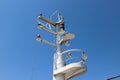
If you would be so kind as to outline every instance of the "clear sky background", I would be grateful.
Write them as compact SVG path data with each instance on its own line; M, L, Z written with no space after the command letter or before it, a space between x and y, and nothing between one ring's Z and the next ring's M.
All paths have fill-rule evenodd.
M65 19L66 24L65 25L66 29L68 32L72 32L76 34L76 38L71 41L71 46L65 49L76 48L80 48L86 50L86 51L88 55L87 65L88 69L87 73L83 75L73 79L74 80L104 80L109 77L120 74L120 0L0 0L0 80L52 80L53 54L55 53L55 49L53 47L40 43L36 41L36 36L39 32L41 34L43 38L51 41L55 37L43 31L38 30L37 28L37 24L35 20L41 11L45 17L49 17L55 10L59 10L62 14ZM33 74L32 71L32 67L33 69ZM120 79L115 79L118 80Z

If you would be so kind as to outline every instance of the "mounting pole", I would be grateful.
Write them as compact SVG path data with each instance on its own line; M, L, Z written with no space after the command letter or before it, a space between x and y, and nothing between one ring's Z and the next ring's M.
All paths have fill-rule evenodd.
M58 69L64 66L65 63L64 62L63 56L61 55L62 53L61 44L60 46L59 42L61 39L61 34L58 33L60 32L59 29L60 31L59 27L56 27L57 29L56 42L56 46L57 44L56 49L56 53L58 56L58 58L56 60L56 68ZM64 74L60 74L55 76L53 74L53 80L65 80L65 75ZM55 65L55 64L54 63L54 65Z

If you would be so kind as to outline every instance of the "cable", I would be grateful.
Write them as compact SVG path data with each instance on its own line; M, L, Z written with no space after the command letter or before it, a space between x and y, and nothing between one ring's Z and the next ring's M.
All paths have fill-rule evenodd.
M116 75L118 76L113 76L113 77L106 79L109 80L110 80L120 77L120 75Z

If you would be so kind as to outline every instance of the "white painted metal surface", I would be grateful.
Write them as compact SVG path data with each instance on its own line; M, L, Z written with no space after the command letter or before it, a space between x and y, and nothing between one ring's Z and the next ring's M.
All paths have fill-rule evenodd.
M72 63L63 67L60 68L54 71L54 76L61 74L65 74L65 80L67 80L76 76L83 74L87 71L86 65L83 64L83 62L75 62L77 63Z

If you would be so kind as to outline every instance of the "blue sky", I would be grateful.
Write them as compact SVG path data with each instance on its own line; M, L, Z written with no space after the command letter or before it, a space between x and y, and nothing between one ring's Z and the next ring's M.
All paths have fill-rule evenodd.
M41 11L45 17L49 17L55 10L59 10L62 14L65 19L66 24L65 25L66 29L68 32L72 32L76 34L76 38L71 41L71 46L65 49L76 48L80 48L86 50L88 57L87 63L88 71L87 73L83 75L73 79L74 80L104 80L109 77L120 74L120 5L120 1L118 0L63 0L31 0L27 1L23 0L1 0L0 3L0 80L52 80L52 74L53 54L55 53L55 49L54 48L38 42L36 40L36 36L39 32L42 36L42 37L48 40L50 37L50 41L55 37L43 31L38 30L37 28L37 24L35 20ZM32 73L32 67L34 67L33 76Z

